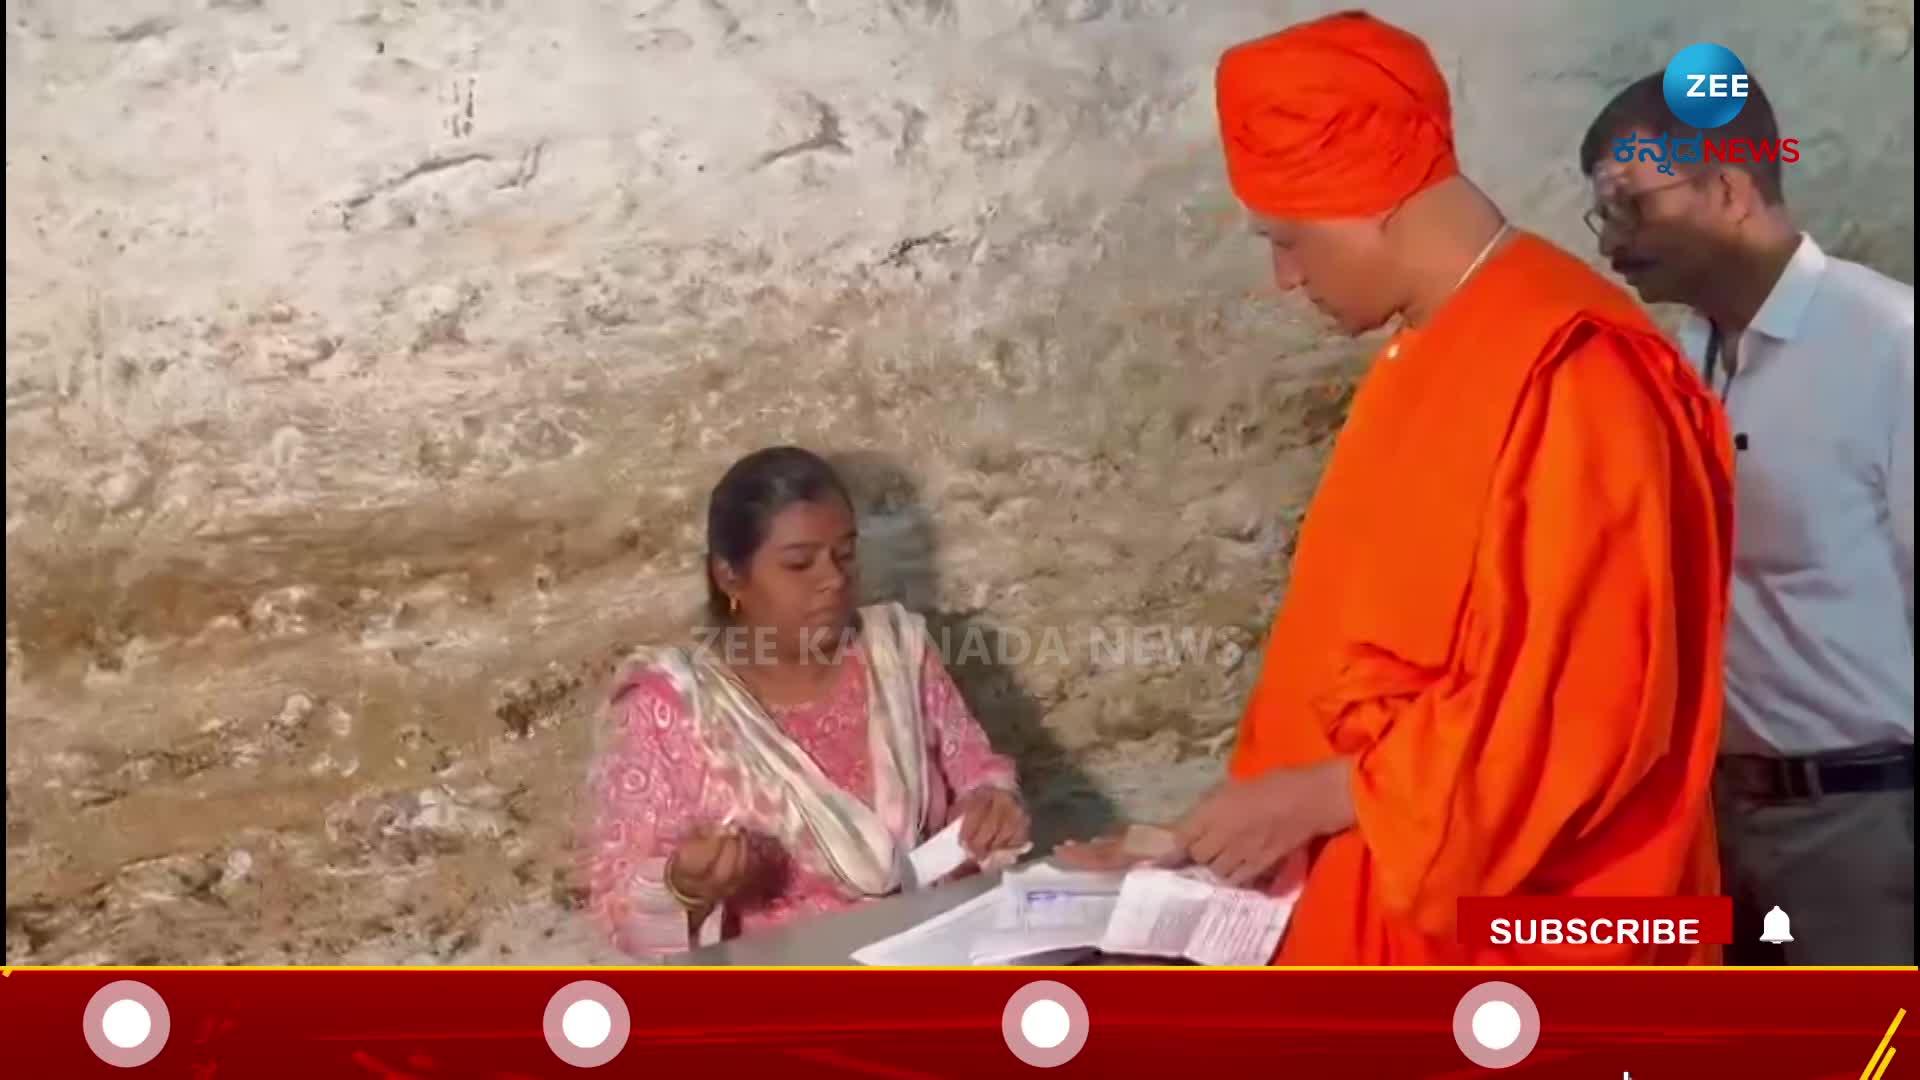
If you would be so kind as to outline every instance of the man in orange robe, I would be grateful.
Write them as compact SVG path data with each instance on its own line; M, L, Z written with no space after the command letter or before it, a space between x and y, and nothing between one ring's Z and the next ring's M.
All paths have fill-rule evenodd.
M1298 538L1289 589L1275 621L1226 782L1175 826L1190 858L1237 882L1259 881L1305 845L1313 859L1277 964L1714 963L1718 946L1504 947L1455 940L1460 897L1524 895L1643 897L1715 894L1718 878L1708 798L1721 714L1721 654L1731 535L1731 445L1717 404L1631 299L1570 255L1508 226L1493 203L1457 172L1446 84L1419 39L1362 14L1320 19L1227 51L1217 74L1219 116L1231 184L1270 240L1281 287L1300 287L1351 334L1399 322L1358 392ZM1100 861L1084 847L1063 860Z

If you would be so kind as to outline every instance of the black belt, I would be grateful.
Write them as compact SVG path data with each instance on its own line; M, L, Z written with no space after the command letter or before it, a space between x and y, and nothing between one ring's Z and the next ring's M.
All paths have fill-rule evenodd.
M1727 755L1720 758L1717 773L1736 793L1753 798L1783 800L1816 798L1821 795L1910 790L1915 786L1915 753L1912 746L1881 751L1791 758L1782 758L1746 755Z

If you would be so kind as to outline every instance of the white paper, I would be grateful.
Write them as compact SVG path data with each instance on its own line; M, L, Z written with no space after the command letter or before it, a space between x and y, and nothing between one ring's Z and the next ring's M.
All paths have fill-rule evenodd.
M1006 873L998 887L1006 897L997 928L978 937L970 949L971 962L980 965L1063 963L1095 951L1118 900L1125 874L1073 871L1042 863Z
M1304 881L1304 857L1296 856L1284 866L1273 893L1230 887L1204 871L1139 868L1128 874L1100 945L1103 953L1186 959L1207 966L1263 966L1269 963L1284 934Z
M1218 892L1207 904L1203 918L1184 954L1186 958L1203 965L1228 966L1264 966L1270 963L1289 923L1296 896L1275 897L1248 890L1237 889Z
M1262 966L1269 963L1286 929L1304 880L1305 858L1297 855L1283 868L1272 893L1233 888L1204 870L1139 867L1123 874L1074 871L1043 864L1008 873L995 888L921 924L854 952L853 960L871 966L962 966L1060 962L1093 949L1113 954L1189 960L1203 965Z
M971 951L974 942L985 935L999 930L1005 918L1006 893L996 887L958 906L902 932L854 951L851 958L861 964L872 966L918 966L931 967L968 966L972 964Z
M1001 885L1010 895L1011 928L1026 930L1045 930L1074 927L1104 928L1111 916L1120 894L1125 874L1067 870L1043 863L1024 869L1008 872Z
M911 889L925 888L942 880L968 862L971 857L960 840L963 820L956 820L910 852L908 856L910 871L907 887ZM984 862L983 869L995 869L1000 864L1009 864L1032 848L1030 844L1014 849L992 853Z
M993 889L957 907L898 934L867 946L853 954L854 961L873 966L947 966L1035 962L1073 951L1087 952L1099 943L1125 875L1064 870L1044 863L1008 872Z
M977 966L1051 964L1096 952L1103 930L1101 925L1072 925L1051 928L989 931L976 938L969 950L970 962Z
M1182 959L1199 926L1213 889L1207 884L1175 872L1145 869L1129 875L1100 945L1105 952Z
M911 851L908 857L912 872L911 888L923 888L940 880L959 868L967 861L968 855L960 840L961 821L957 820Z

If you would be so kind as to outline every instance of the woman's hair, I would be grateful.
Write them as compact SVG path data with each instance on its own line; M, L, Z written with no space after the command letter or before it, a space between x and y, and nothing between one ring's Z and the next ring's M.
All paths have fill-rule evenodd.
M739 460L725 473L710 495L708 514L708 560L706 565L709 615L722 622L730 616L729 599L714 576L712 561L717 558L741 572L765 541L774 516L795 503L817 503L835 495L853 505L846 488L832 466L816 454L797 447L785 446L760 450Z

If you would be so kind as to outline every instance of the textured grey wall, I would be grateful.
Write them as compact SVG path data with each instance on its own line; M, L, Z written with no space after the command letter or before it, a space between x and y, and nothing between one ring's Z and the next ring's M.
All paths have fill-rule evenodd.
M337 0L51 0L7 5L7 937L14 962L545 959L594 953L573 923L568 835L593 699L624 646L669 634L697 602L702 497L725 463L753 446L790 440L846 454L864 497L870 591L905 597L947 628L1063 632L1067 650L1019 664L967 659L960 676L997 742L1021 756L1049 831L1173 808L1213 776L1252 663L1103 664L1084 639L1094 622L1190 625L1251 645L1283 588L1288 539L1365 352L1262 290L1264 260L1224 189L1212 131L1211 64L1223 46L1332 5L1174 0ZM1509 1L1375 6L1429 37L1455 85L1465 162L1522 224L1586 249L1573 145L1606 94L1694 39L1726 42L1765 80L1805 154L1789 193L1825 242L1912 277L1912 3L1795 3L1589 4Z

